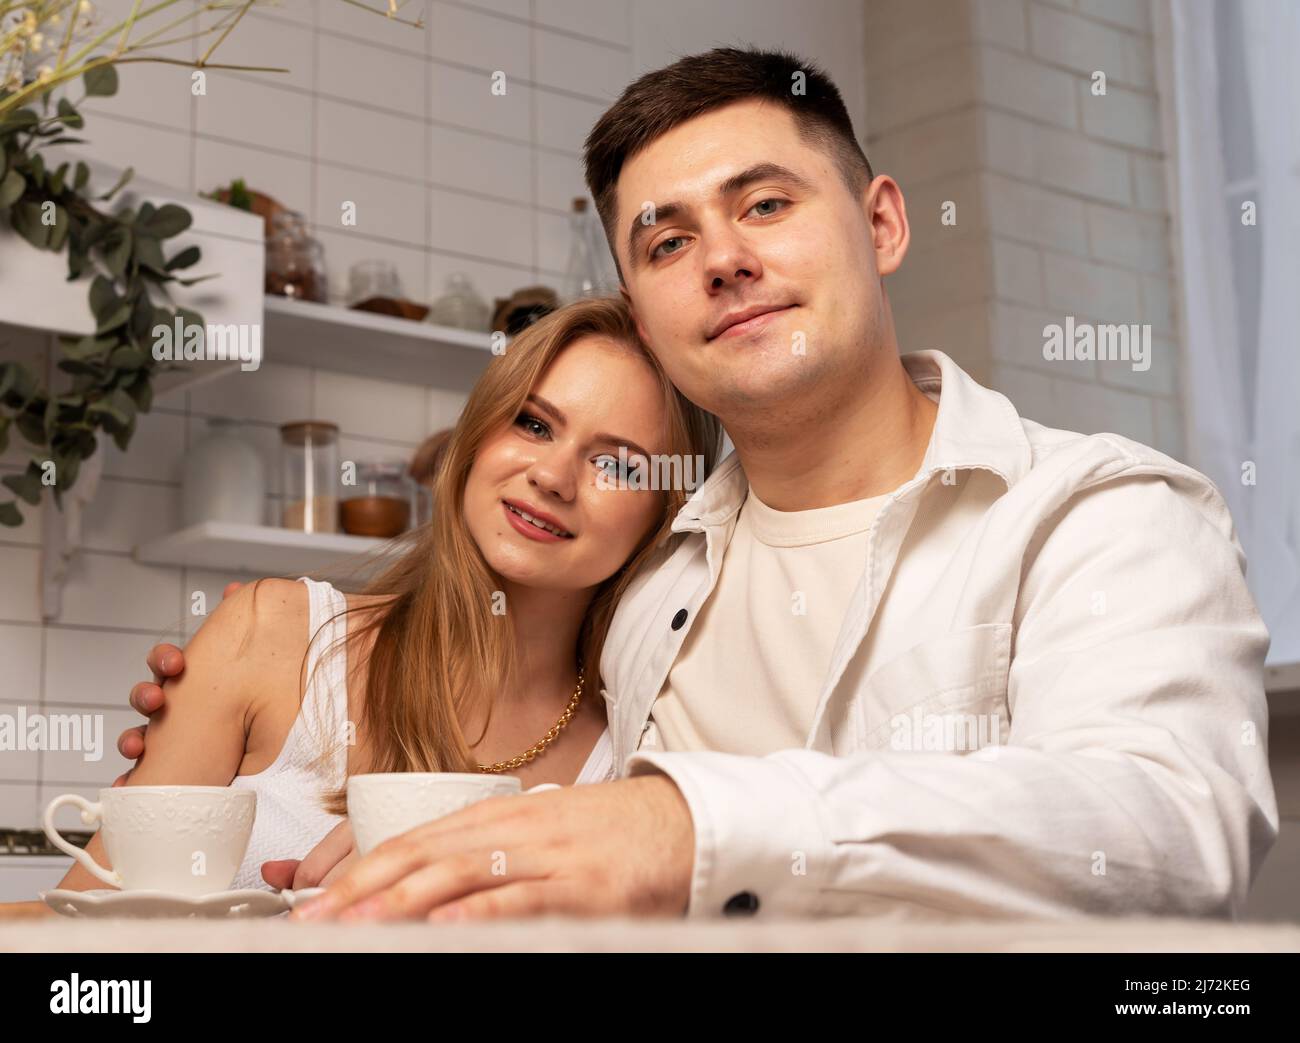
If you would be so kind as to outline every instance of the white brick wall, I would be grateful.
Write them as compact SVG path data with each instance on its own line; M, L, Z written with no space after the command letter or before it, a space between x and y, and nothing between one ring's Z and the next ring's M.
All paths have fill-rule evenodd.
M1179 456L1183 448L1178 381L1179 338L1172 311L1171 247L1149 15L1143 0L971 0L943 5L867 1L868 152L877 170L897 176L909 203L914 251L888 286L903 351L932 346L949 351L977 377L1009 394L1026 416L1085 431L1113 430ZM1071 315L1079 322L1152 324L1152 366L1141 373L1125 361L1051 361L1043 359L1043 327ZM955 182L966 185L956 228L941 228L935 187L956 194ZM984 301L985 329L973 337L972 296ZM901 104L895 100L931 75L937 81ZM1106 73L1106 96L1092 95L1093 72ZM895 37L904 39L905 66L896 54Z

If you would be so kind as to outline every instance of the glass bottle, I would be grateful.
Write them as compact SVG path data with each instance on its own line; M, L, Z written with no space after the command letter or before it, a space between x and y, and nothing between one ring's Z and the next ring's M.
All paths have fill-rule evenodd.
M561 303L566 304L585 297L604 295L612 290L604 255L608 253L599 223L588 209L588 201L581 196L573 200L570 216L570 252L560 293Z

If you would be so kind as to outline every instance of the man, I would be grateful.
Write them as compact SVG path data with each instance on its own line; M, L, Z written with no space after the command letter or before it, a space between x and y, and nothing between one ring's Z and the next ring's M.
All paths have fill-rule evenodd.
M813 65L783 53L718 48L641 77L597 123L586 144L587 179L643 335L682 392L720 417L736 448L674 521L684 540L623 598L602 661L619 780L473 807L414 831L340 870L310 914L385 918L597 913L811 915L897 911L1049 916L1085 912L1236 916L1278 826L1267 756L1262 667L1268 639L1243 580L1243 557L1222 500L1204 476L1118 435L1081 436L1032 423L935 350L900 356L884 280L902 264L910 238L903 196L892 178L872 175L835 87ZM309 860L317 877L343 850L328 839ZM510 876L493 876L485 851L510 851Z

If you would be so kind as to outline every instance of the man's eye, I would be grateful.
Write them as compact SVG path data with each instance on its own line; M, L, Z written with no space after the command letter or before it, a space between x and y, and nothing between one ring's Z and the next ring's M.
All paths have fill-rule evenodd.
M515 424L525 429L529 433L539 437L545 437L549 432L546 424L530 414L522 413L515 419Z
M751 213L757 210L761 207L766 207L770 205L780 207L788 206L788 201L774 198L760 201L750 208ZM777 210L767 210L757 216L769 216Z
M664 247L672 243L684 243L684 237L671 237L660 242L652 252L652 257L666 256L677 251L678 248L669 249L666 253L661 253Z

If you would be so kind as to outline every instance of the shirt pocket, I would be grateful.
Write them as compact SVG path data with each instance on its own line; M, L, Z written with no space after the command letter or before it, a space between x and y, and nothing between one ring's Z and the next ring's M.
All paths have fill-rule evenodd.
M1006 704L1012 624L990 623L966 627L923 642L892 658L868 676L854 702L855 736L860 750L963 753L1005 742L1010 722Z

